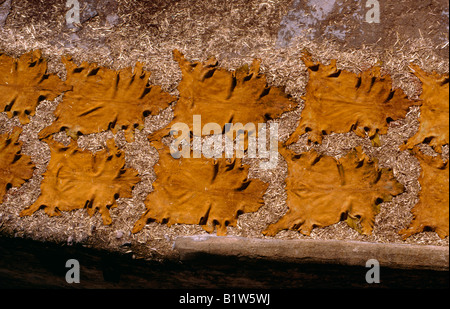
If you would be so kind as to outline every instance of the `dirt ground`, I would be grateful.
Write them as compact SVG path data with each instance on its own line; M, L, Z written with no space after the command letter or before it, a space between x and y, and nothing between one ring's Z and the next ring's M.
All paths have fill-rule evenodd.
M252 62L255 57L261 59L261 72L266 74L270 85L282 86L300 104L297 109L275 120L279 125L279 138L282 142L294 131L303 107L301 100L308 78L300 53L305 48L318 60L325 63L337 58L338 67L358 73L375 64L382 64L383 72L392 76L394 88L402 88L411 99L417 99L421 90L419 81L408 69L409 63L416 63L425 70L449 73L448 1L439 0L415 1L380 1L380 23L366 23L366 0L258 0L210 1L188 0L169 1L161 0L80 0L81 24L70 29L65 23L66 1L0 0L0 52L16 57L32 49L40 49L49 61L49 72L54 72L64 79L66 70L60 60L62 55L70 54L77 63L88 61L114 69L133 67L137 61L145 63L145 69L152 72L150 82L177 96L177 85L181 79L181 71L172 57L172 51L179 48L189 60L205 60L213 54L221 66L231 70ZM179 236L207 234L200 226L188 225L168 226L152 222L137 234L131 234L132 226L145 210L144 200L151 191L155 176L153 166L158 160L157 151L147 142L147 135L167 125L172 118L172 109L168 108L159 115L147 117L144 130L137 133L134 143L126 143L123 131L114 136L111 132L81 136L78 145L94 152L104 148L106 139L114 137L118 146L126 151L127 165L138 170L143 181L133 189L133 199L119 199L119 207L111 209L112 224L104 227L100 215L90 216L82 209L50 218L42 210L29 217L19 218L20 211L34 202L40 193L40 183L50 157L49 147L37 138L37 133L54 120L53 112L60 101L60 97L53 101L43 101L29 124L22 126L23 153L30 155L37 168L32 179L21 187L10 189L0 209L0 234L66 244L78 243L85 246L135 254L135 258L162 259L175 255L172 249L174 239ZM351 240L390 243L406 243L448 246L448 237L442 240L433 232L427 231L402 240L397 231L408 226L412 216L410 210L418 201L420 167L417 160L407 152L400 152L397 147L414 134L418 128L419 108L411 108L406 118L390 123L389 133L381 138L381 147L373 147L368 138L361 138L352 133L327 135L322 145L307 145L307 138L302 138L291 148L299 152L314 148L321 153L340 157L359 144L368 155L379 160L381 166L392 168L395 176L405 187L405 193L382 205L371 236L360 235L343 222L324 228L315 228L309 237L292 231L282 231L275 237L282 239L300 239L305 238ZM260 170L257 163L251 162L251 176L269 183L264 206L255 213L240 215L237 227L228 227L228 235L263 238L262 231L286 212L286 196L283 185L286 174L286 164L280 158L281 168L269 171ZM14 126L20 125L17 119L9 119L3 111L0 115L0 134L11 131ZM56 138L66 143L69 138L61 132ZM441 155L448 160L448 144ZM423 145L424 152L434 153L427 145Z

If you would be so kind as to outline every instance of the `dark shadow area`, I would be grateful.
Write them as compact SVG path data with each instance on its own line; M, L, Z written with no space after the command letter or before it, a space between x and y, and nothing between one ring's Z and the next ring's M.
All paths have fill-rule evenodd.
M133 259L131 254L126 255L101 251L83 247L51 244L22 239L16 239L1 237L0 242L0 288L31 288L122 289L273 289L416 289L449 289L449 272L380 268L380 276L381 282L377 284L368 284L364 279L369 268L341 265L284 263L271 261L249 260L244 258L201 255L192 260L182 262L175 260L161 262ZM66 274L70 269L65 266L68 259L76 259L80 264L80 283L68 284L65 279Z

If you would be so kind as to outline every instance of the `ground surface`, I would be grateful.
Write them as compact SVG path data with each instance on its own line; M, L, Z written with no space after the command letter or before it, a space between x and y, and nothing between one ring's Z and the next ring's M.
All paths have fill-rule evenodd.
M65 1L0 1L0 51L12 56L18 56L32 49L41 49L49 62L49 70L64 79L65 73L60 57L68 53L78 63L86 61L115 69L133 66L139 60L152 73L150 81L177 96L177 85L181 78L181 72L172 57L172 51L179 48L189 60L205 60L213 54L224 68L235 69L257 58L261 59L261 69L271 85L282 86L300 104L298 109L278 119L280 140L285 140L294 130L301 115L302 103L301 99L307 80L306 68L300 59L301 50L305 48L318 60L325 63L337 58L338 66L357 73L377 63L393 77L393 88L401 87L412 100L420 95L420 84L407 67L412 61L428 71L448 73L448 1L381 1L380 23L367 23L365 1L335 0L315 0L303 1L277 0L197 1L193 0L165 1L106 1L99 0L81 1L82 15L80 28L68 29L65 22ZM172 246L176 237L207 234L199 226L177 225L171 227L151 222L140 233L130 234L132 226L145 210L144 201L155 179L153 166L158 160L156 150L150 146L146 138L148 134L168 124L173 116L170 107L160 115L148 117L144 131L137 134L135 142L127 143L121 131L115 136L110 132L80 137L78 146L94 151L104 148L106 139L114 137L118 145L126 151L127 165L138 170L143 180L133 191L133 199L119 199L119 207L111 210L113 225L104 226L99 215L89 217L84 210L75 211L50 218L41 211L30 217L19 218L20 211L34 202L39 194L42 177L49 160L49 147L37 138L37 132L51 123L59 98L52 102L43 100L30 124L23 126L23 152L31 156L37 168L32 179L19 189L11 189L0 207L0 230L3 235L67 244L75 244L130 254L136 258L159 260L175 255ZM342 222L326 228L314 229L309 237L290 231L279 232L277 239L332 239L448 246L448 237L442 240L433 232L428 231L412 236L404 242L397 232L408 226L412 217L410 210L417 203L419 167L417 160L407 152L398 152L398 146L415 133L418 127L419 108L412 108L406 118L391 123L389 133L382 138L382 147L372 147L370 141L351 134L333 134L326 137L321 146L309 146L304 138L292 147L299 152L314 147L320 152L339 157L347 153L352 147L361 145L367 154L379 160L381 166L392 168L397 179L406 187L406 191L391 202L382 204L371 236L360 235ZM261 231L287 211L283 183L286 176L286 166L270 172L260 171L255 163L251 170L251 175L269 183L264 205L258 212L240 216L237 227L228 227L228 235L263 238ZM0 113L0 133L8 132L20 122ZM67 136L59 133L58 140L68 142ZM448 158L448 144L444 148L443 157ZM425 151L434 152L425 146Z

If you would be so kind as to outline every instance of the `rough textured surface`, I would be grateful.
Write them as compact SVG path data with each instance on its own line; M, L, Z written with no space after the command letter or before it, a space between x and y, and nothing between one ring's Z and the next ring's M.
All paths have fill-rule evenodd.
M157 114L170 105L176 98L162 91L159 86L153 86L148 84L150 73L143 70L143 63L137 63L134 69L128 68L123 69L118 72L85 62L78 66L68 56L61 59L65 65L67 74L66 83L71 86L72 90L67 92L55 111L56 120L50 126L43 129L39 134L40 139L65 129L68 135L75 139L77 135L99 133L110 129L115 133L122 128L128 141L132 141L135 128L143 129L145 117Z
M422 188L419 194L419 203L415 205L412 211L414 218L410 225L407 229L400 231L404 238L408 237L416 233L419 233L427 229L434 231L442 238L448 237L449 233L449 166L448 161L444 161L439 157L432 157L424 154L416 148L414 151L420 163L421 169L421 173L419 178L419 182Z
M149 194L145 202L147 210L134 226L133 233L139 232L147 222L152 220L161 223L166 223L170 226L176 223L187 224L199 224L210 233L217 229L217 235L224 236L227 231L227 226L235 226L239 215L250 212L255 212L264 204L263 196L268 185L257 179L248 179L249 165L243 165L241 159L228 159L184 158L174 159L168 148L161 144L155 144L159 153L159 160L155 167L155 172L157 179L153 185L153 192Z
M6 19L8 16L10 12L11 6L11 0L7 0L3 1L0 1L0 27L2 27L5 25Z
M319 40L323 37L349 47L358 48L364 45L374 45L375 49L387 51L398 48L400 44L406 44L425 37L429 38L432 44L443 57L448 49L448 20L449 14L448 3L444 0L404 1L379 1L379 23L374 22L370 23L365 21L369 15L369 20L373 20L374 14L369 14L370 9L374 8L374 2L359 0L293 0L289 11L282 19L278 36L277 44L281 46L288 46L293 43L298 36L304 36L312 40Z
M421 106L420 127L416 134L408 140L406 144L402 149L412 149L413 147L422 143L426 143L433 147L436 152L442 153L442 147L449 144L449 74L439 74L435 72L426 72L416 65L411 65L413 72L420 80L422 84L422 92L420 96L422 102Z
M37 50L21 55L19 60L0 53L0 94L2 95L0 99L0 110L5 111L10 118L17 116L22 124L29 123L29 117L35 116L35 109L40 102L46 99L53 100L65 91L72 89L66 85L58 78L56 74L47 74L47 62L42 56L41 51Z
M311 56L305 52L302 58L308 70L309 77L306 89L306 95L302 98L305 104L299 125L295 131L286 142L288 145L297 141L299 136L308 133L309 140L316 143L321 143L324 135L332 133L346 133L351 131L355 132L357 136L375 139L378 134L387 134L389 122L404 118L411 107L420 103L409 100L401 89L392 89L392 81L389 75L381 75L381 67L375 66L359 74L337 69L336 61L334 58L328 66L313 61Z
M313 38L294 32L286 46L277 45L282 22L290 10L296 10L294 2L289 0L180 1L117 1L115 5L102 5L110 2L98 0L95 9L98 13L74 30L67 29L65 21L65 1L13 0L4 26L0 28L0 50L11 57L17 57L33 49L41 49L48 62L48 73L55 73L64 80L66 76L65 66L61 61L61 55L71 55L76 63L89 62L115 71L133 66L138 62L144 63L144 70L152 72L149 83L161 86L162 90L176 96L182 73L172 53L175 48L184 53L187 60L204 62L214 55L223 69L234 70L260 58L260 72L265 75L269 86L282 87L298 104L298 108L271 121L279 124L279 139L283 142L292 134L299 123L304 105L302 100L308 80L307 69L301 59L301 51L305 48L314 56L314 60L326 65L336 58L337 68L358 74L377 64L381 66L381 71L391 76L393 89L401 88L410 100L418 100L422 90L422 82L408 69L412 62L427 72L435 71L439 74L448 74L448 1L391 1L381 6L381 24L369 24L364 21L365 7L362 1L336 0L323 21L325 28L329 25L349 32L344 39L321 34L322 25L306 24L305 33L319 31ZM106 148L106 140L114 138L118 147L125 152L126 166L137 170L142 181L134 187L131 198L118 198L116 208L110 210L112 225L104 226L100 215L89 216L85 210L66 212L57 217L48 217L42 210L29 217L19 217L20 211L37 200L43 176L50 159L50 150L46 143L39 140L37 133L55 120L54 111L64 97L60 96L53 101L43 100L38 106L29 124L21 125L17 118L9 118L5 112L0 113L0 133L10 133L14 126L22 126L22 153L29 155L36 167L33 177L19 188L10 188L0 209L1 234L67 244L77 244L116 251L150 259L159 259L174 255L172 247L175 237L208 234L198 225L175 224L170 227L156 222L149 223L139 233L131 234L133 225L147 209L144 202L156 178L154 167L158 160L158 151L148 143L147 135L167 126L173 119L174 104L157 115L146 118L142 131L136 130L134 142L127 142L121 129L115 134L110 131L80 136L77 141L79 148L95 153ZM353 147L361 146L368 156L377 159L381 168L391 168L395 177L405 188L405 192L389 202L382 203L371 235L361 235L344 222L313 230L308 237L294 231L280 231L274 239L329 239L367 241L380 243L448 246L448 237L441 239L435 232L425 230L404 240L397 232L408 227L413 217L411 209L419 202L420 163L409 151L400 151L399 147L417 132L419 125L420 107L412 107L404 118L389 123L387 134L380 137L380 147L373 147L370 140L351 133L325 135L320 145L309 145L305 135L289 148L298 153L314 149L319 153L338 158L345 156ZM287 163L280 156L278 169L260 170L258 160L243 158L250 165L249 177L259 179L269 184L264 199L265 203L258 211L239 216L236 226L227 227L228 235L257 238L266 238L261 233L269 224L275 222L287 212L285 182L287 175ZM70 141L64 131L55 135L55 139L67 145ZM299 8L312 15L314 8L298 0ZM437 155L429 145L421 144L421 148L428 154ZM444 145L439 156L448 160L448 145ZM117 23L107 24L107 15L118 16ZM361 30L360 40L353 40L352 32L357 33ZM118 231L123 237L116 238Z
M385 201L390 201L393 197L403 193L404 187L395 179L391 170L378 168L377 163L372 161L358 148L350 152L344 157L337 160L329 156L321 156L314 150L298 155L282 146L280 150L288 165L288 176L286 180L287 201L288 211L279 221L269 226L263 233L272 236L284 229L297 230L303 234L310 235L312 229L316 227L324 227L344 221L361 233L367 235L372 232L376 214L380 211L378 205Z
M244 125L250 123L255 125L265 122L269 119L278 118L285 112L292 111L298 104L288 96L281 88L268 86L266 76L260 73L260 61L255 58L249 68L247 64L233 71L229 71L219 67L216 59L212 57L203 63L197 61L193 62L188 61L180 51L174 50L174 59L179 64L183 77L178 86L179 98L175 107L172 123L180 122L189 125L190 130L195 135L201 135L202 132L193 131L193 115L200 115L202 124L214 123L220 125L220 135L226 123L240 123ZM160 136L168 135L169 125L166 129L156 132Z
M48 140L51 151L51 159L42 179L41 192L38 198L33 204L22 211L19 216L29 216L42 208L50 216L60 215L62 211L68 211L86 208L89 215L93 215L97 210L101 215L104 224L111 224L112 220L108 209L117 207L116 200L120 197L124 198L131 197L132 188L140 181L136 170L123 168L125 164L124 151L118 150L112 139L107 141L107 149L100 151L94 155L90 152L79 149L76 143L72 141L68 147L52 140Z
M19 141L19 136L22 131L20 127L15 127L11 133L12 134L4 134L0 135L0 205L8 189L12 187L19 187L33 176L34 166L29 156L21 154L21 150L22 142Z

